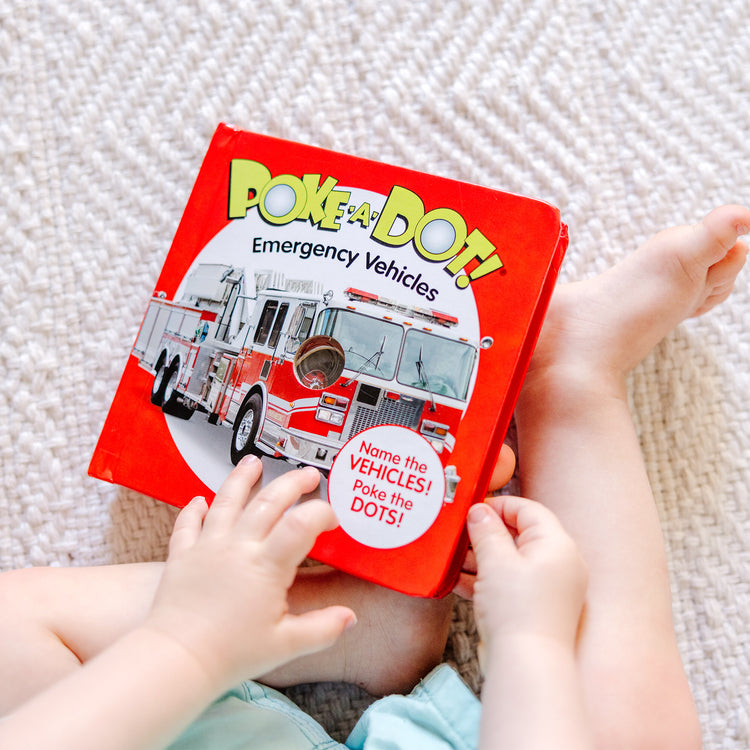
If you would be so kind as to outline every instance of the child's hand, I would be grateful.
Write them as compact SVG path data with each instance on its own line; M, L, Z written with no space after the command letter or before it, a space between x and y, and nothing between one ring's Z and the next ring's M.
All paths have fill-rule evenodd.
M586 592L587 571L578 549L552 512L537 502L516 497L504 496L489 499L470 508L467 520L467 526L476 557L478 572L474 587L474 605L480 637L490 651L494 640L507 636L540 636L557 640L571 647L574 643Z
M338 525L331 507L321 500L312 500L291 508L301 495L316 488L320 474L313 467L289 472L263 487L250 500L251 490L261 474L261 461L251 458L239 463L217 493L209 510L203 498L195 498L178 516L170 542L169 556L146 626L164 633L187 649L222 691L238 682L266 672L294 658L329 647L345 629L356 621L353 611L345 607L331 607L295 616L288 613L287 594L299 565L320 533Z
M488 492L492 493L501 489L512 479L516 464L515 454L509 445L503 444L495 465L488 487ZM469 548L462 564L461 573L453 591L464 599L473 599L473 587L477 572L475 555L473 549Z

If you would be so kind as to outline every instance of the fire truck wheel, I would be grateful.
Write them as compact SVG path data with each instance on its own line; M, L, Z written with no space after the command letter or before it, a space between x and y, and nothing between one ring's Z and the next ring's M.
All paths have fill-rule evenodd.
M166 369L162 361L157 366L156 370L154 374L154 379L151 391L150 399L151 403L157 406L162 406L164 399L164 393L166 386L166 378L165 380Z
M262 400L260 395L255 393L244 402L235 420L230 451L230 459L235 466L244 456L249 454L262 455L261 451L255 446L255 441L258 434L262 415Z
M179 396L176 387L179 375L179 367L177 362L173 362L169 369L165 368L163 379L162 393L163 397L162 405L162 409L164 413L177 417L184 420L188 420L193 414L194 410L186 406L178 400Z

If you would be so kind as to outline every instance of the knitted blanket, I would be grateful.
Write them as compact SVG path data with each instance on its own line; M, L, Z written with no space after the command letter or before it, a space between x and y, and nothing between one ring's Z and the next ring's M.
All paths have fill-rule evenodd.
M34 565L91 565L162 558L175 512L159 502L86 477L87 464L152 289L211 135L218 122L541 198L559 205L572 237L562 279L581 279L614 264L658 228L699 219L715 204L750 201L750 151L745 136L750 118L750 68L743 36L748 4L740 0L702 5L682 0L583 3L572 0L448 0L441 2L293 0L223 1L10 0L0 8L0 365L5 386L0 390L0 569ZM728 304L677 329L636 371L630 380L633 409L666 538L671 571L676 629L709 749L750 747L750 636L750 398L750 298L746 273ZM349 686L324 683L289 692L337 737L343 737L370 697ZM458 607L447 655L474 690L479 688L471 607Z

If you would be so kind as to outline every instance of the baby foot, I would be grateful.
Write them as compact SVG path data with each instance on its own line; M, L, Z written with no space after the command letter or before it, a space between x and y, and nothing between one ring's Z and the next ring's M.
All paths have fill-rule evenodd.
M559 372L561 367L581 373L598 374L607 373L619 380L639 363L663 337L686 318L704 313L727 298L746 259L748 247L738 238L750 231L750 210L737 205L726 205L711 212L698 224L667 229L650 238L634 253L598 277L558 287L554 292L548 313L529 371L527 381L553 367Z
M359 589L363 598L357 613L365 615L357 621L363 624L362 632L356 634L352 631L348 681L358 684L374 695L409 692L424 676L442 661L451 625L454 597L449 595L441 599L428 599L409 596L355 579L351 584Z

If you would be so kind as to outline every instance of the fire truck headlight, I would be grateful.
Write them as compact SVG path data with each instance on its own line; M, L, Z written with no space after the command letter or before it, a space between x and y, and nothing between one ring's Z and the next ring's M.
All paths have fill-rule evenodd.
M338 426L344 423L344 413L325 408L318 408L316 412L316 419Z
M332 394L326 392L322 394L319 403L322 407L330 407L339 410L346 410L349 404L349 399L345 397Z

